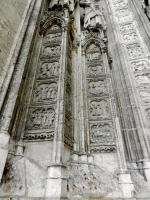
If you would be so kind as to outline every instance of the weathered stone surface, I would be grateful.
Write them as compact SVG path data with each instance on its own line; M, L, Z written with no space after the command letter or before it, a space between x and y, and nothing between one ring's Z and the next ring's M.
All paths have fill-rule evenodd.
M0 55L1 64L0 69L0 168L1 181L0 186L0 200L58 200L62 199L79 200L101 199L105 200L150 199L150 96L150 50L149 1L109 0L105 1L99 0L76 1L70 0L63 1L49 0L8 0L0 3L0 42L1 46Z

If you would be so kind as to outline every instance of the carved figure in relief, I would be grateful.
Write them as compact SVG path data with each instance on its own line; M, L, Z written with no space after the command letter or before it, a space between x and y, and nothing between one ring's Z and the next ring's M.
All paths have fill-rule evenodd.
M45 43L48 42L55 42L53 43L60 41L61 41L61 33L56 33L54 34L50 34L46 35L45 42Z
M136 33L130 33L132 34L127 34L123 35L124 40L127 42L133 42L138 40L138 37Z
M38 84L35 90L35 102L39 103L44 101L47 100L55 100L57 97L57 84L55 83L51 83L47 84L43 83L39 85Z
M148 74L137 74L135 77L138 84L143 84L150 83L150 73L146 73Z
M90 137L91 137L90 139L92 143L94 142L98 142L102 143L107 141L108 142L112 141L112 136L110 124L106 123L102 123L100 124L95 124L91 126L90 131Z
M56 46L54 47L46 47L43 52L43 57L49 57L61 55L60 54L61 47L60 46Z
M92 52L90 54L89 52L86 56L88 62L89 61L96 60L101 58L101 54L97 52L96 53Z
M36 108L38 109L31 110L29 121L29 129L34 129L45 128L49 128L53 125L55 117L55 113L53 109L49 108L48 109L46 108Z
M129 10L127 9L123 9L116 11L116 12L118 16L121 15L129 14Z
M131 58L135 58L143 55L143 51L139 44L135 44L131 45L128 45L127 47L128 53L130 57Z
M134 29L133 24L129 23L131 24L128 24L120 26L120 30L123 32L133 31Z
M96 81L98 82L94 81L90 81L92 82L89 82L88 87L90 95L91 94L97 94L98 95L106 93L105 92L105 88L106 86L104 81Z
M51 76L58 76L59 72L59 63L58 62L55 62L51 63L44 63L40 66L39 73L39 77L43 78L47 78Z
M103 25L105 25L105 22L103 16L103 12L102 8L99 8L99 5L96 5L96 1L88 0L81 0L80 2L80 6L85 8L84 11L85 11L84 16L84 28L92 27L95 28L99 28Z
M103 66L88 66L88 75L94 75L95 76L100 74L98 73L102 73L103 74L104 73L104 69Z
M118 21L119 23L123 23L127 22L131 20L131 16L127 15L128 16L122 16L118 17Z
M92 101L90 104L90 116L93 118L98 118L96 119L100 118L105 119L110 117L109 107L108 106L108 102L106 100L103 100L99 101Z
M62 10L63 5L64 6L68 6L69 7L69 11L71 14L74 10L74 4L75 4L74 0L68 0L64 1L62 0L51 0L49 5L49 9L52 10Z
M149 70L150 69L148 64L146 60L142 60L137 62L132 63L133 72L134 71L137 72L135 71Z

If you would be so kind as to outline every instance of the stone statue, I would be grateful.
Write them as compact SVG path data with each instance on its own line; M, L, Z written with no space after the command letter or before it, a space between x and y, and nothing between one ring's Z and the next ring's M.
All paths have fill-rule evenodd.
M65 1L61 0L51 0L49 5L49 9L52 10L62 10L63 5L64 6L68 6L69 7L69 11L71 14L74 10L74 3L75 5L74 0L63 0Z
M101 27L103 23L102 20L103 22L103 18L102 9L97 5L96 5L94 1L88 0L83 1L81 0L80 2L80 6L85 8L84 17L84 28L99 28Z

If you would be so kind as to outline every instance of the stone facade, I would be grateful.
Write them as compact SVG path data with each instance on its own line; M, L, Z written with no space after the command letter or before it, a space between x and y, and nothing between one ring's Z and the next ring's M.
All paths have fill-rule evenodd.
M6 3L0 3L0 14L2 21L0 30L2 37L0 41L2 52L1 56L0 97L0 199L4 200L61 199L79 200L102 199L118 200L129 199L150 199L150 41L149 2L138 0L90 0L82 1L69 0L65 1L45 0L11 1L7 0L8 6L5 13ZM6 36L6 32L11 32L11 28L5 27L8 23L16 30Z

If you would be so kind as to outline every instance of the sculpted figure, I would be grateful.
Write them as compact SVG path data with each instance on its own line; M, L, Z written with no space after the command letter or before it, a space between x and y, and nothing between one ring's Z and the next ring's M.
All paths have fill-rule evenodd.
M49 9L52 10L62 10L63 6L67 6L66 5L69 7L69 11L71 14L74 10L74 0L51 0L49 5Z
M83 6L85 11L84 14L84 28L99 28L103 25L104 21L102 10L102 8L99 8L99 6L95 4L95 2L91 0L82 0L80 1L80 5L82 8Z

